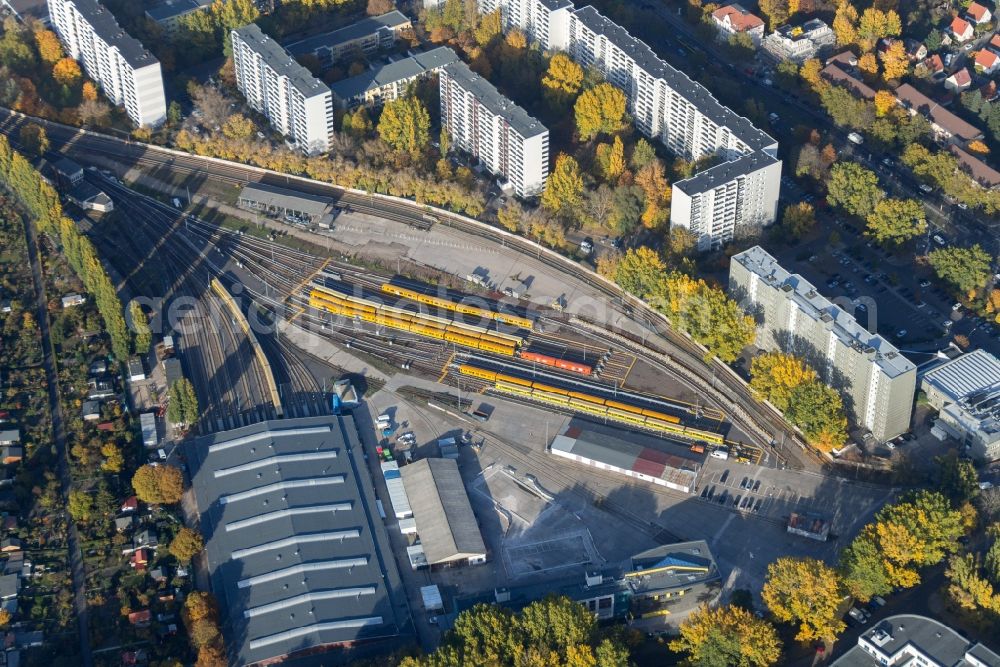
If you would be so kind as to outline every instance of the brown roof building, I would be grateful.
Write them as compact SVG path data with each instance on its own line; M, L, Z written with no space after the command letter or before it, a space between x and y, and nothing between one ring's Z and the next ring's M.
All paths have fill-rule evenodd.
M951 152L956 156L962 169L967 173L981 186L988 189L993 189L1000 185L1000 172L990 166L970 153L954 145L950 147Z
M896 89L897 101L913 114L920 113L928 119L939 138L964 142L982 138L983 134L979 129L963 120L933 100L918 91L911 84L903 84Z

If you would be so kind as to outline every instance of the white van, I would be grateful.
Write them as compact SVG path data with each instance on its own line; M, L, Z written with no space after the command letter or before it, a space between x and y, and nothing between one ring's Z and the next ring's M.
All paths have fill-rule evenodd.
M713 450L710 454L711 457L723 460L728 460L729 456L728 449L724 447L720 447Z

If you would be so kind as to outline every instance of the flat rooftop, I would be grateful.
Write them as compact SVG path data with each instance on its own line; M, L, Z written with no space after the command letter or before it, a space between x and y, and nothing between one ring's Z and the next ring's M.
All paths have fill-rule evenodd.
M624 575L624 579L633 593L640 593L650 594L660 590L669 590L720 579L719 570L706 541L702 540L692 541L659 546L631 557L631 567Z
M429 71L437 69L459 60L457 54L449 47L438 47L429 51L396 61L347 79L332 84L330 88L334 95L343 100L348 100L363 94L367 91L377 89L390 84L415 78Z
M188 441L185 447L204 537L211 588L218 599L232 664L249 664L311 650L323 650L343 644L395 638L410 631L405 598L386 532L377 510L373 488L353 417L341 416L269 421Z
M444 67L443 71L463 89L472 94L481 105L494 115L504 119L518 134L525 138L537 136L548 132L547 128L539 121L528 114L524 109L501 94L489 81L475 73L463 61L456 61Z
M832 323L832 330L843 344L851 346L863 352L872 352L875 356L875 361L887 376L894 377L916 370L916 366L893 345L881 336L870 332L859 324L854 317L820 294L813 285L800 275L790 273L779 264L776 259L759 246L755 246L732 257L731 261L736 262L758 276L770 286L783 292L795 301L802 313L816 321Z
M727 184L738 176L752 173L781 161L764 152L757 151L741 156L734 160L724 162L699 172L689 178L675 183L676 187L689 196L693 196Z
M368 17L342 28L289 43L284 47L292 54L297 56L323 49L332 49L342 44L351 42L377 33L381 30L387 28L395 30L411 24L410 19L396 9L385 14L375 17Z
M948 626L931 618L910 614L902 614L889 617L869 628L858 638L859 643L831 664L836 667L873 667L880 664L876 658L864 650L862 643L875 647L885 655L897 657L891 664L912 664L912 658L903 657L918 651L938 664L950 667L974 667L981 664L990 667L1000 667L1000 656L980 643L973 643ZM967 656L972 657L976 662L968 661Z
M921 382L931 386L949 397L951 401L958 401L974 394L1000 387L1000 359L984 349L978 349L945 362L926 372Z
M232 31L268 64L268 66L280 75L287 77L293 86L307 98L326 94L330 91L326 85L316 78L304 67L295 61L293 57L277 42L264 33L257 24L252 23Z
M72 3L102 41L118 50L127 63L134 68L139 68L158 63L157 59L137 40L128 34L119 26L112 13L96 0L72 0Z
M302 193L262 183L251 183L242 188L239 199L265 203L272 207L294 210L316 216L323 215L329 212L334 203L329 198Z

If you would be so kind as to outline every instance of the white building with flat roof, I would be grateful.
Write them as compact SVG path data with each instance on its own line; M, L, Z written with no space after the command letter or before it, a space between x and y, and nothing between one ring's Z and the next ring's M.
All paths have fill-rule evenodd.
M858 426L869 430L878 441L885 442L909 430L916 384L916 366L885 339L861 326L851 314L818 293L815 287L798 274L792 274L778 264L776 259L758 245L732 257L730 265L729 291L758 322L757 345L766 350L793 353L805 359L829 385L841 392L848 415Z
M327 152L333 131L333 103L330 88L297 63L278 43L262 32L255 23L231 31L235 74L237 85L251 107L266 116L277 131L291 139L299 149L310 155Z
M166 102L160 63L141 43L123 31L110 11L95 0L48 0L50 21L69 56L80 62L87 75L99 84L101 89L112 103L123 107L132 122L139 126L157 127L166 119Z
M541 123L501 94L487 81L473 72L460 60L443 68L440 75L441 123L448 132L454 145L478 158L487 169L509 181L518 196L525 197L540 194L544 189L549 169L549 132Z
M925 392L929 404L939 411L939 418L932 432L942 438L951 437L966 445L974 457L990 461L1000 459L1000 359L982 348L937 365L922 376L920 387Z
M670 226L689 229L697 236L699 250L715 249L737 237L753 234L776 219L782 162L777 157L778 142L717 101L708 90L658 57L651 48L590 6L575 10L567 0L478 0L481 11L501 10L506 28L520 28L545 50L564 50L580 65L597 69L610 83L626 93L629 112L641 134L661 142L674 154L689 161L714 156L717 164L673 185Z

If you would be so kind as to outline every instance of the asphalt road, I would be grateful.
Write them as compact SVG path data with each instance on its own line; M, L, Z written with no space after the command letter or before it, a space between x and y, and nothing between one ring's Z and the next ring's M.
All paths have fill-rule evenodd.
M63 498L68 498L72 483L69 468L64 422L61 410L61 397L55 363L55 355L50 333L45 286L40 265L38 244L34 224L26 219L25 224L27 243L37 303L36 316L40 327L44 354L44 364L52 419L53 437L59 456L58 471ZM85 572L77 527L74 521L67 515L68 529L68 548L74 594L74 604L78 625L81 666L92 667L93 663L89 637L89 609L87 604Z

